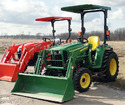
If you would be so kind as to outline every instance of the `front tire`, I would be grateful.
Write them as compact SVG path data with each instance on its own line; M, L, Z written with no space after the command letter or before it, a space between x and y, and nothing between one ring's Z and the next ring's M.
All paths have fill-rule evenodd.
M85 68L80 68L77 70L76 71L74 75L73 80L75 90L80 91L78 92L83 92L88 91L89 88L92 82L92 75L90 70Z

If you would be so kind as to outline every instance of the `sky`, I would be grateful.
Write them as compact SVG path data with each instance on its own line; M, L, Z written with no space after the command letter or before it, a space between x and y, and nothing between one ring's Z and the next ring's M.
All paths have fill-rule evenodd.
M34 34L41 33L41 35L47 34L51 34L52 32L51 24L47 22L39 22L34 20L37 18L39 18L51 16L59 16L72 17L72 23L71 28L72 26L72 32L79 32L81 28L80 27L80 15L78 14L62 11L61 12L61 7L76 5L89 4L93 4L98 5L107 6L111 7L112 10L108 12L108 25L110 30L113 31L116 29L125 27L125 0L0 0L0 35L5 35L5 34L9 35L24 34ZM86 30L87 32L94 31L103 31L103 13L90 13L92 14L87 14L85 17L85 24ZM57 31L57 33L60 33L67 32L67 21L63 21L65 22L56 22L55 27L55 28Z

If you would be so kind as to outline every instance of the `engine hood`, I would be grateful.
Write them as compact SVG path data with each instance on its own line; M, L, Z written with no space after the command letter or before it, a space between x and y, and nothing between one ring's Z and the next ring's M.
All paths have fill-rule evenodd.
M79 48L83 46L83 43L79 42L72 42L72 43L61 45L54 46L49 49L49 50L54 51L54 50L57 51L62 51L60 50L67 51L73 51L71 50Z

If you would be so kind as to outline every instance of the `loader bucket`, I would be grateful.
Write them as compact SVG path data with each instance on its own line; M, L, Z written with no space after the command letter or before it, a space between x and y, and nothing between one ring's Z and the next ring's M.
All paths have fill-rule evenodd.
M64 77L58 77L48 76L42 75L30 74L19 73L18 76L18 80L17 80L15 85L12 91L11 90L12 94L13 94L25 96L41 99L46 100L58 102L62 102L67 101L71 99L72 99L75 94L74 93L74 89L73 84L71 79L68 79Z
M19 71L19 65L17 64L10 64L4 63L0 63L0 80L11 81L16 81L17 79L17 74Z

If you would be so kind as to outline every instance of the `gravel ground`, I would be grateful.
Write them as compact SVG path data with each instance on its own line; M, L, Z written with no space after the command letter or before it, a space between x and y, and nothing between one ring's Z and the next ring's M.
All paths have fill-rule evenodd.
M125 92L117 90L112 89L98 83L94 83L88 92L82 93L75 92L75 97L71 100L67 102L61 104L68 105L125 105ZM0 105L60 105L60 103L56 103L43 100L34 99L26 97L19 96L13 95L12 96L11 91L15 83L13 82L0 81Z

